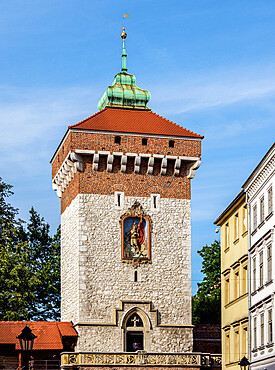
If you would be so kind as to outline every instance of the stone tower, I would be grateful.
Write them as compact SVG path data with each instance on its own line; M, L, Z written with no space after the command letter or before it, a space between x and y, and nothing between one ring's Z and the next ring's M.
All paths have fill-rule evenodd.
M122 71L116 75L112 86L108 87L98 104L99 112L79 123L69 127L51 161L53 188L61 199L62 260L61 267L61 319L73 322L79 334L77 351L110 352L130 352L139 349L154 352L179 352L192 351L191 298L191 222L190 218L191 180L200 164L201 146L202 137L152 112L147 106L150 96L149 92L137 87L135 76L127 73L125 43L126 34L123 29Z

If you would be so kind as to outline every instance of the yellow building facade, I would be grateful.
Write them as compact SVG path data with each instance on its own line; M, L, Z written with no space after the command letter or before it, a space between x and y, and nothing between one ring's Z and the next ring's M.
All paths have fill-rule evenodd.
M247 206L245 200L245 195L242 190L223 212L213 223L220 227L221 249L221 316L222 338L222 369L240 369L238 363L244 356L248 357L248 342L249 338L248 329L248 221Z

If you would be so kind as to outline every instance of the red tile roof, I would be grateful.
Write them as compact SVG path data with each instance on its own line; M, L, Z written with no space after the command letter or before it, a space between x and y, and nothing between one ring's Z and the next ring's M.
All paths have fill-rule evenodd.
M20 349L19 340L16 338L21 332L26 325L28 325L32 331L32 333L38 337L34 340L34 344L33 348L34 350L63 349L62 336L73 336L77 337L77 333L73 327L71 322L66 322L28 321L0 321L0 344L15 344L15 349Z
M101 131L121 132L145 134L150 134L172 136L203 138L203 137L176 124L149 110L137 110L105 107L104 109L75 125L69 126L72 129L77 129Z

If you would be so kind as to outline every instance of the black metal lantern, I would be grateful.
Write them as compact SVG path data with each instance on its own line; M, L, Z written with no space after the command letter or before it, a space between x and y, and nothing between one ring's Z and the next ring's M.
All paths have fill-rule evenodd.
M26 325L24 329L23 329L21 333L17 338L18 339L19 339L21 351L32 351L33 347L34 339L37 338L32 332L30 328Z
M244 370L246 370L249 366L250 364L247 358L244 356L238 364L239 364L241 369Z

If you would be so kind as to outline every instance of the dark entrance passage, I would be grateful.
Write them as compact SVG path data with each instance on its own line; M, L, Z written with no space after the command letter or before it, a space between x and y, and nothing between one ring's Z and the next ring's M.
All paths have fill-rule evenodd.
M135 331L128 331L126 337L126 351L129 352L134 352L138 350L143 350L144 348L144 343L143 332Z

